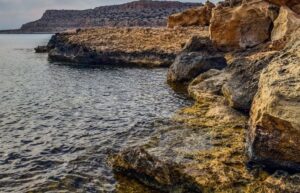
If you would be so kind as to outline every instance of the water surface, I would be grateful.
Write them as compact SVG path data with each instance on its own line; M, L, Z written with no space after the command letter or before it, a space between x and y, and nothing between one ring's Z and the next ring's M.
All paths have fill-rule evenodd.
M48 192L111 192L115 190L116 181L105 161L108 154L119 150L135 143L142 143L161 125L179 108L190 103L183 95L175 93L165 82L167 69L125 68L106 66L98 68L81 68L48 63L47 54L35 54L33 48L38 45L46 44L51 35L0 35L0 165L0 192L27 192L31 191Z

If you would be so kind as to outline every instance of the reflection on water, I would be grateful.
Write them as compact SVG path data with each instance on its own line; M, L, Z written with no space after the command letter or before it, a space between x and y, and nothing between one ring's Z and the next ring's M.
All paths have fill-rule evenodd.
M152 69L105 67L91 69L87 68L75 68L51 64L47 60L47 54L34 54L33 47L47 42L51 35L0 35L0 131L0 192L25 192L32 191L45 192L49 191L86 192L110 192L121 188L120 184L127 184L122 179L116 187L116 180L107 166L105 160L108 154L136 143L143 143L157 127L162 126L175 110L190 103L183 95L177 94L165 83L166 69Z

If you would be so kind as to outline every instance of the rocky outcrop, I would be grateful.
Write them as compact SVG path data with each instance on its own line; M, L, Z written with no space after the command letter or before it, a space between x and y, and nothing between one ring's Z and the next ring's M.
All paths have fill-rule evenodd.
M175 61L170 68L168 72L168 82L185 82L189 81L193 79L200 74L207 71L211 69L221 69L225 68L227 64L225 59L223 55L215 50L212 45L210 40L208 38L198 37L192 37L186 45L181 53L176 57Z
M216 6L214 4L208 1L205 5L200 7L194 8L189 9L184 11L183 12L174 14L169 16L168 21L168 26L169 28L178 27L197 26L203 26L201 27L208 26L209 26L212 13L212 9Z
M80 28L103 27L131 27L135 26L148 27L152 27L167 26L167 17L172 14L177 13L192 7L200 6L203 4L197 3L187 3L163 1L146 1L142 0L140 1L136 1L120 5L104 6L86 10L47 10L43 15L41 19L23 25L19 31L23 33L34 32L60 32L69 29Z
M273 5L270 4L263 1L246 3L239 6L231 8L232 7L220 7L213 10L210 28L210 37L214 45L220 49L225 50L229 50L250 48L265 42L270 39L271 32L272 26L272 17L274 18L277 12Z
M286 6L288 7L295 12L295 13L300 14L300 4L299 0L265 0L271 3L273 3L279 6Z
M300 28L300 15L298 15L290 10L290 9L286 7L282 7L281 6L280 11L278 18L277 18L274 23L274 27L272 31L271 40L273 41L277 41L288 37L289 36L298 29Z
M182 48L182 44L187 41L187 39L195 34L201 36L207 36L207 31L202 31L197 28L172 29L146 28L99 28L97 29L89 29L57 34L55 36L54 35L47 46L52 48L49 53L49 58L53 61L58 61L71 62L77 64L87 64L98 65L107 64L111 65L122 64L120 65L129 64L152 67L165 66L169 66L173 61Z
M264 52L252 54L248 56L239 57L232 62L226 70L226 73L229 74L229 78L222 88L222 93L225 97L228 103L231 107L244 112L248 112L250 110L253 99L257 91L258 87L258 83L260 74L263 69L268 66L269 63L276 54L277 52L270 51L272 52Z
M254 100L251 111L249 138L249 152L252 160L268 164L268 166L278 167L279 166L300 171L300 139L299 141L300 132L300 68L299 64L300 60L300 30L292 36L294 37L286 49L282 51L282 55L274 59L262 73L259 82L259 88Z

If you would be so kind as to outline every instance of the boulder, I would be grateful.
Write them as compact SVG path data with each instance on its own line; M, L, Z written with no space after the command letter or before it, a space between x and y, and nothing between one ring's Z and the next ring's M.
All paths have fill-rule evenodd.
M257 91L259 78L261 72L269 63L276 54L278 52L263 52L261 53L257 53L244 58L245 57L238 58L233 61L226 70L227 74L229 74L229 78L222 88L222 92L226 100L231 107L244 112L248 112L250 110L253 99Z
M196 101L201 102L205 100L209 100L216 101L216 98L222 96L222 87L226 82L228 79L228 74L223 71L225 70L220 70L212 69L208 71L204 73L203 73L197 77L189 84L188 89L189 95L195 99Z
M300 1L298 0L265 0L267 1L274 4L281 6L286 6L288 7L295 12L295 13L300 14Z
M175 62L171 66L168 72L168 82L186 82L191 80L198 76L198 75L211 69L224 69L227 65L226 59L224 58L223 54L216 52L212 45L210 40L207 38L193 37L188 42L181 53L176 57Z
M212 16L210 28L210 37L214 45L220 49L227 51L232 50L243 49L253 47L260 44L265 42L270 39L270 30L272 26L272 19L270 15L274 15L274 9L272 9L273 5L263 1L246 3L239 6L231 8L232 7L220 7L212 10Z
M208 1L205 5L201 7L193 8L186 10L183 12L171 15L168 19L168 27L170 28L179 27L196 26L200 26L204 27L205 26L209 26L212 12L212 10L215 6L214 4Z
M300 31L292 35L294 37L279 57L277 57L271 61L267 68L262 73L259 82L259 89L254 99L253 104L251 109L250 128L248 136L248 147L250 156L253 161L263 163L270 167L280 167L300 171L300 64Z
M300 15L297 14L292 11L287 7L282 7L281 6L279 15L277 18L274 23L274 27L272 32L271 39L272 41L276 41L284 38L290 35L294 32L299 28L300 28Z
M49 50L47 46L39 46L35 48L34 48L36 53L47 53Z

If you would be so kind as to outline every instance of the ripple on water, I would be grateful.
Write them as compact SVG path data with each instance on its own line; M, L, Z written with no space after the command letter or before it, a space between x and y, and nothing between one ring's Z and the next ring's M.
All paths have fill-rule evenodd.
M177 109L190 103L183 95L175 93L165 82L166 69L155 69L121 68L105 66L100 68L75 68L50 64L46 55L35 55L32 48L48 40L50 35L0 35L0 127L1 134L0 139L0 192L55 192L59 191L76 192L111 192L117 189L123 191L122 185L127 186L124 179L118 176L119 182L116 187L116 178L106 164L107 155L127 146L139 143L143 143L149 138L156 128L166 124L165 120ZM137 185L131 182L132 186L138 190ZM13 46L10 42L14 42Z

